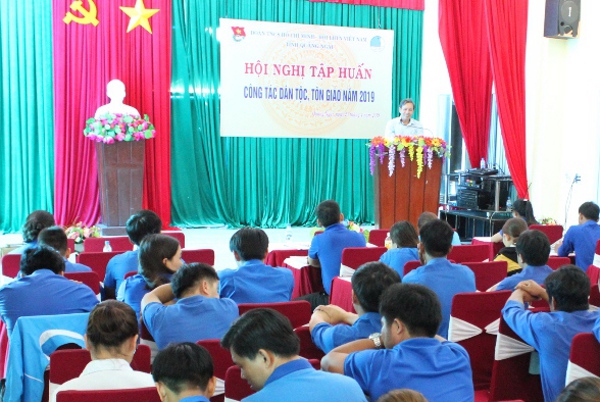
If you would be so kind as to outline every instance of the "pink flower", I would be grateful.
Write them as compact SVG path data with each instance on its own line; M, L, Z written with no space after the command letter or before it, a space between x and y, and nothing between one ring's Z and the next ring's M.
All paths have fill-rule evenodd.
M109 137L104 137L103 140L103 142L107 144L111 144L115 142L114 139L115 138Z

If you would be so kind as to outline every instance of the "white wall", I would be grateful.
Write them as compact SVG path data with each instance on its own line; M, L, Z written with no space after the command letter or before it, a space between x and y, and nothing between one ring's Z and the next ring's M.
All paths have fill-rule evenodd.
M537 217L550 216L562 223L565 217L565 206L570 185L575 173L582 175L582 181L573 187L571 206L567 214L568 225L577 223L577 208L582 202L590 200L597 202L600 158L600 63L597 56L600 39L600 21L595 21L600 15L600 0L582 0L580 32L578 39L562 40L543 38L545 0L529 1L527 50L526 59L526 116L528 179L530 186L530 195ZM438 36L438 0L427 0L424 16L424 43L420 118L425 126L436 127L437 99L439 95L451 93L449 79Z

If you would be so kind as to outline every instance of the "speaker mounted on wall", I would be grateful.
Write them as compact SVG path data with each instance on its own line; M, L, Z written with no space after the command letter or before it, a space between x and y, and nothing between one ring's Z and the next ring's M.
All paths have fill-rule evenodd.
M579 33L580 11L581 0L546 0L544 35L549 38L566 39L576 39Z

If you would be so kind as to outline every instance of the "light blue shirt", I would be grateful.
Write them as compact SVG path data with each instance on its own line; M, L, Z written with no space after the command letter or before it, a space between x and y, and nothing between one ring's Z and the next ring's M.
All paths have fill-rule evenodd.
M367 338L373 333L380 332L381 328L381 317L379 313L372 312L368 312L359 317L352 326L341 324L333 325L323 322L316 325L311 332L311 336L314 343L323 351L327 353L338 346L355 340Z
M504 290L513 290L519 282L530 279L534 281L539 284L543 284L547 276L554 271L547 265L541 266L530 266L528 265L519 273L511 276L504 279L498 284L496 289L497 291Z
M589 220L580 225L570 227L565 234L563 242L557 251L558 256L568 256L570 252L575 252L576 265L586 271L593 262L597 240L600 240L600 227L597 222Z
M392 248L387 251L380 257L380 261L387 265L393 269L403 278L404 274L404 265L409 261L419 260L418 252L417 248Z
M290 301L294 286L294 278L292 273L289 269L283 268L276 268L266 265L261 260L251 260L246 262L237 269L226 269L219 272L220 281L219 286L220 297L233 299L237 303L259 303L282 302Z

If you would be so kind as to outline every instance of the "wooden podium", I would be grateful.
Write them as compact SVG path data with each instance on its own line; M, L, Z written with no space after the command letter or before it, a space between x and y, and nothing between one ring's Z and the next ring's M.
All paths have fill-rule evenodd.
M96 149L98 168L98 177L100 189L101 217L102 223L100 227L103 236L126 235L125 226L126 222L131 215L142 209L145 145L145 141L129 141L127 142L116 142L112 144L96 143Z
M419 179L417 176L417 160L410 161L407 154L405 168L401 164L397 152L395 169L391 177L389 176L388 163L388 154L381 165L378 158L374 176L375 180L374 188L375 198L375 223L379 228L388 229L396 222L402 220L408 220L417 228L418 218L422 212L429 211L437 214L439 204L439 200L442 166L442 159L434 156L431 170L425 163Z

